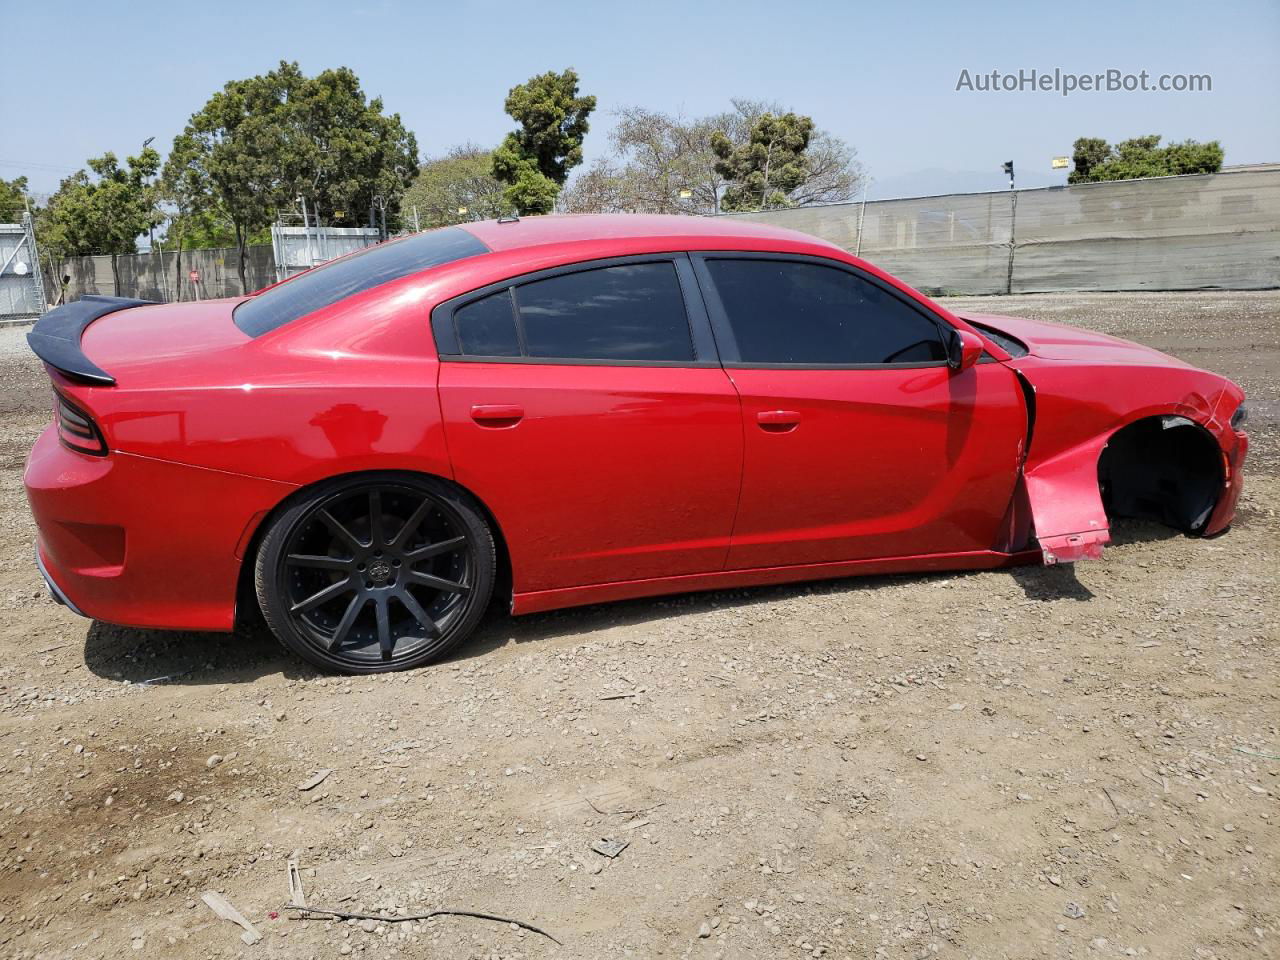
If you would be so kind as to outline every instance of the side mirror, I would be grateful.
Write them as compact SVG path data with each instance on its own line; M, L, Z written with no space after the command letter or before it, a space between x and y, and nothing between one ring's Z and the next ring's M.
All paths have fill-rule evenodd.
M983 354L985 346L980 337L969 331L954 329L949 346L948 364L953 370L960 372L968 369L976 364Z

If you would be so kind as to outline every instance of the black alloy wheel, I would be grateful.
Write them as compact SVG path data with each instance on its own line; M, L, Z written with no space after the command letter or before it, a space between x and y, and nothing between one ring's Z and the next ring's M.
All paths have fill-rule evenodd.
M495 557L493 537L477 506L465 494L434 478L389 474L329 482L290 506L275 521L262 541L255 570L258 599L271 630L287 647L321 668L351 673L372 673L416 667L439 657L473 631L487 605L493 588Z

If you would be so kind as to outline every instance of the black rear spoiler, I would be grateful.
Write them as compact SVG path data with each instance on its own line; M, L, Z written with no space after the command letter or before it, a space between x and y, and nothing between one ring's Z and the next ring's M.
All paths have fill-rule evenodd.
M81 350L80 341L84 330L94 321L105 315L121 310L139 306L152 305L155 301L93 295L88 295L79 300L53 309L40 318L27 336L30 347L40 359L74 380L97 385L113 385L116 379L91 361Z

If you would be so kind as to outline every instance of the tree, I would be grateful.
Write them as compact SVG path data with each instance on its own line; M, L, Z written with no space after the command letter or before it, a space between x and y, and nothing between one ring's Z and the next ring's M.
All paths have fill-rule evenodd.
M456 224L470 220L497 218L510 209L504 197L505 186L493 176L492 152L470 143L453 149L441 157L426 161L419 169L417 177L410 185L402 201L402 208L406 213L416 207L421 225L426 228Z
M570 171L583 162L582 144L589 127L588 119L597 104L594 96L579 96L577 73L567 68L563 73L547 72L511 89L505 101L505 111L521 126L506 137L493 156L493 176L506 185L505 198L521 214L549 213L553 208L555 200Z
M16 223L20 221L23 213L27 210L26 198L28 182L26 176L21 176L11 181L0 179L0 223Z
M735 144L723 130L712 136L712 148L718 159L716 170L730 182L721 202L724 210L759 210L790 205L788 195L807 180L811 168L805 153L812 137L813 125L811 118L789 113L778 116L765 112L752 126L746 144Z
M124 167L111 151L87 162L94 178L82 170L64 180L37 222L40 242L59 257L110 254L115 292L120 290L118 255L135 253L137 238L160 223L156 177L160 167L160 154L148 145L136 156L128 157Z
M563 206L571 212L623 211L709 215L719 212L719 199L729 183L716 167L721 162L710 145L714 133L721 132L735 146L748 145L753 127L766 112L777 115L787 112L775 104L735 98L732 110L711 117L687 119L637 107L620 109L610 137L612 152L575 177L565 192ZM807 150L808 174L788 196L789 205L842 202L856 195L863 176L853 148L826 131L814 130Z
M238 252L237 265L242 287L247 290L246 251L250 239L268 228L280 209L292 207L300 197L319 222L395 226L402 195L417 168L417 144L396 115L385 116L381 99L367 101L353 72L344 67L307 78L296 64L282 61L277 69L260 76L229 82L192 116L184 132L176 139L166 180L179 186L193 203L188 212L229 222Z
M1068 178L1069 184L1191 174L1214 173L1221 169L1224 153L1219 141L1199 142L1192 140L1176 142L1160 147L1160 134L1153 134L1122 141L1113 147L1101 138L1078 138L1073 147L1073 169Z

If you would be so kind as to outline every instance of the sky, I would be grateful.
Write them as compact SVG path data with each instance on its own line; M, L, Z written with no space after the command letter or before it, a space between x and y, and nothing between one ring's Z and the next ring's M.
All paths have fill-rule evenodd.
M1228 164L1280 161L1280 0L1049 2L759 2L558 2L346 0L92 3L0 0L6 82L0 85L0 177L28 176L32 191L51 192L61 179L101 152L134 153L149 136L164 150L192 114L227 81L268 71L281 60L296 60L308 74L344 64L416 134L424 158L465 142L495 146L512 124L501 108L509 88L536 73L573 66L598 105L585 146L588 161L607 152L613 111L632 104L692 117L724 111L733 97L779 101L852 145L871 180L871 198L1004 188L1003 161L1014 160L1019 187L1065 183L1065 171L1051 170L1051 157L1067 155L1079 135L1114 141L1143 134L1222 141ZM956 90L963 76L1031 71L1081 73L1209 74L1211 92L1073 92Z

